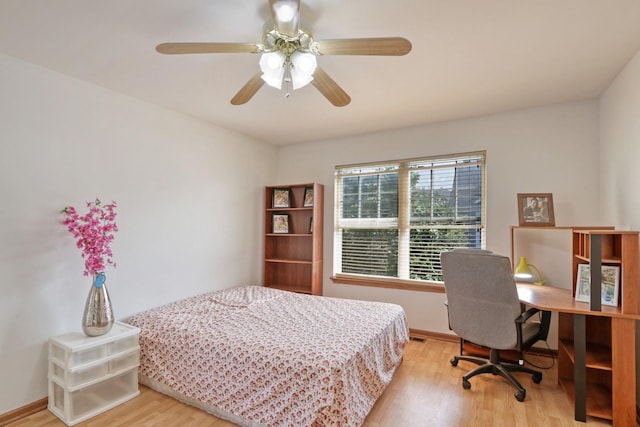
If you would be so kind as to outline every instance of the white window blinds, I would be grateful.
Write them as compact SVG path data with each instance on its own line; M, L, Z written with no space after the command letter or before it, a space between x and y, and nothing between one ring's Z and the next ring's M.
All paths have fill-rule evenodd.
M429 281L441 281L440 254L442 250L458 247L484 248L484 175L485 153L479 152L457 155L361 165L338 166L335 173L335 236L334 273Z

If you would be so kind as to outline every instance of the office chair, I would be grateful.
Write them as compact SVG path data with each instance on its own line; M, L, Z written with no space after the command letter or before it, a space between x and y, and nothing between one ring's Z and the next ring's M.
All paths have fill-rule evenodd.
M456 367L460 359L480 365L462 377L463 389L469 389L471 385L469 379L477 374L490 373L503 376L519 390L515 394L516 399L521 402L526 398L526 390L511 372L523 372L531 374L535 384L542 380L542 373L523 366L523 353L539 340L546 340L548 334L551 312L542 311L541 321L526 321L541 310L533 308L523 312L518 296L509 258L485 250L463 249L455 249L441 254L441 259L450 329L463 340L489 348L489 359L464 355L454 356L449 363ZM517 350L519 354L519 363L501 362L500 357L500 350Z

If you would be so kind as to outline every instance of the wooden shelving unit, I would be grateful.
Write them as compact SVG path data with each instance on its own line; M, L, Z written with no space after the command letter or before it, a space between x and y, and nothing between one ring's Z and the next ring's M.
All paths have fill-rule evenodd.
M290 291L315 295L322 295L323 243L323 210L324 186L316 183L273 186L266 187L265 196L265 213L264 286ZM273 206L274 191L283 190L288 192L288 207ZM286 215L288 220L287 232L274 232L274 215ZM306 193L309 189L313 189L313 206L305 206L304 199Z
M578 265L588 263L594 268L598 268L602 265L614 265L620 267L620 297L617 307L603 306L599 309L591 310L587 302L577 302L576 305L583 305L589 314L567 313L559 313L558 380L570 398L575 399L575 381L585 381L586 415L613 421L614 426L623 425L635 426L636 388L635 358L635 320L640 313L639 289L640 281L638 266L640 262L638 232L634 231L600 230L573 230L573 273L572 296L576 295L576 281ZM586 354L584 371L576 362L575 335L576 316L584 316ZM601 245L598 250L601 254L600 259L591 259L592 243L596 239L601 240Z

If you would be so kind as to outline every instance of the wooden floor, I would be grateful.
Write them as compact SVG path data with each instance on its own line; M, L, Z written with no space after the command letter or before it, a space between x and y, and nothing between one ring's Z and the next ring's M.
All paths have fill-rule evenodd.
M450 366L449 360L458 350L458 344L436 340L428 340L424 342L412 341L406 347L404 360L387 389L378 401L365 421L364 427L417 427L490 426L494 427L585 426L573 420L573 409L566 396L557 383L555 367L543 371L543 381L535 385L528 374L516 374L528 392L525 402L518 402L514 397L514 388L498 376L482 375L471 379L472 386L470 390L463 390L461 383L461 376L476 365L461 361L457 367ZM76 426L84 427L145 426L179 427L194 426L228 427L232 424L141 386L141 396ZM15 427L65 426L54 416L46 410L9 425ZM538 365L550 366L553 360L545 357L526 357ZM589 418L586 426L611 426L611 422Z

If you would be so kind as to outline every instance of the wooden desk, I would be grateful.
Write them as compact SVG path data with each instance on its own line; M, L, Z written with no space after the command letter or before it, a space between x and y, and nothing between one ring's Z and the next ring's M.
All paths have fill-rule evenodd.
M559 313L559 342L558 381L574 401L576 421L586 422L587 415L603 418L612 419L614 426L636 426L636 361L635 322L640 318L640 314L623 314L619 307L602 306L602 311L590 311L588 303L576 302L570 290L547 286L519 283L517 287L520 301L532 307ZM597 333L610 334L610 346L593 345L589 342L587 328L597 324ZM573 373L569 372L563 377L560 359L565 353L569 359L564 365L573 363ZM597 376L605 377L610 369L610 378L591 380ZM592 386L588 381L598 382L597 386ZM611 330L601 329L604 324ZM606 383L602 392L602 382Z

